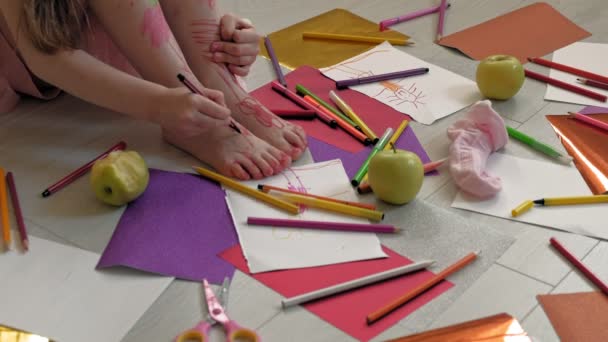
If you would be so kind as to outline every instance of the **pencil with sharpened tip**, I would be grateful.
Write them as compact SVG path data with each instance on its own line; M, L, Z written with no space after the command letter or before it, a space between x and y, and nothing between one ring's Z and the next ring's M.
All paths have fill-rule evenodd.
M376 135L354 111L349 105L332 90L329 95L332 100L349 118L359 126L364 134L372 140L372 143L377 143L379 139Z
M23 217L16 187L13 174L12 172L7 172L6 179L12 202L14 212L21 241L22 247L24 251L29 251L29 241L26 227L24 221Z
M447 0L441 0L439 7L439 14L437 30L436 38L436 42L439 42L443 37L444 26L445 20L445 14L447 7Z
M370 209L375 210L376 206L372 204L363 203L341 200L329 197L322 196L306 193L299 192L294 190L287 189L270 185L264 184L258 184L258 190L268 193L268 192L273 191L283 192L297 194L310 197L315 198L326 200L358 207Z
M387 145L392 133L393 133L393 129L389 127L384 133L378 142L374 147L369 155L355 175L351 181L352 186L358 186L363 178L367 173L371 159L380 151L384 149L386 145Z
M581 121L608 132L608 123L598 120L592 117L591 116L573 112L567 112L575 119Z
M548 84L583 96L597 100L597 101L606 102L608 98L607 96L575 85L562 81L558 79L549 77L539 73L524 69L525 76Z
M399 233L401 229L392 225L384 224L370 224L338 222L301 220L299 219L282 219L270 218L248 217L247 222L249 225L278 227L289 228L298 228L324 230L346 231L357 232L390 233Z
M2 225L3 235L3 239L5 250L9 250L11 242L11 234L8 207L8 196L6 187L5 174L4 169L0 168L0 220L1 218L0 224Z
M42 197L47 197L58 191L86 173L91 169L93 165L96 161L105 158L109 154L114 151L123 150L126 148L126 142L121 141L115 145L111 147L106 151L101 154L78 169L72 172L49 187L42 192Z
M334 114L334 115L339 117L350 125L354 127L358 130L361 130L359 126L353 121L345 115L335 108L323 100L318 96L300 84L296 84L296 91L303 96L308 96L312 98L319 104Z
M302 32L302 38L307 39L321 39L342 41L346 41L368 43L372 43L379 44L387 41L393 45L412 45L415 43L406 39L402 38L380 37L367 36L347 34L342 34L319 32L307 32Z
M403 22L424 16L430 14L435 13L439 11L441 5L437 5L426 9L419 10L403 15L383 20L379 24L379 31L386 31L389 27L397 24ZM450 8L451 4L449 2L446 9Z
M528 58L528 61L551 68L582 77L599 82L608 83L608 77L603 76L587 71L563 64L537 57L538 58Z
M419 68L404 70L393 72L362 77L336 81L336 89L344 89L353 86L363 84L373 83L388 80L397 79L415 76L424 74L428 73L430 69L426 67L422 68Z
M204 177L217 182L227 187L261 201L292 214L299 214L299 207L293 204L280 199L257 190L257 189L248 187L230 178L219 174L213 171L200 167L192 167L195 171Z
M608 83L599 82L594 80L577 78L577 81L582 84L589 86L606 90L608 90Z
M550 146L543 143L507 125L507 131L509 136L548 156L553 158L559 161L564 164L568 164L572 161L572 157L563 155Z
M351 216L367 218L376 221L381 221L384 217L384 213L380 211L367 209L324 200L291 193L278 193L277 197L285 199L286 201L300 205L304 205L311 208L315 208Z
M283 86L287 87L287 83L283 74L279 63L271 42L270 38L268 36L264 36L264 41L265 47L271 60L273 67L274 70L278 80Z

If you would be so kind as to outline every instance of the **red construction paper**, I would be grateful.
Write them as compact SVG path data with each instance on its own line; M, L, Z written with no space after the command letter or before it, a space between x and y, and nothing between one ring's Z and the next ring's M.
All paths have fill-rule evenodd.
M370 313L409 291L435 275L429 271L419 271L414 273L339 294L302 305L309 311L358 340L367 341L393 325L417 309L441 294L453 286L449 281L443 281L416 298L370 326L366 325L366 316ZM383 246L383 250L389 256L386 258L353 262L317 267L258 273L254 275L250 274L248 267L240 246L236 245L218 255L236 267L285 297L290 297L390 269L403 266L413 262L409 259L400 255L388 248Z
M295 94L295 84L300 84L328 103L333 104L329 97L329 91L334 90L378 136L381 136L388 127L397 128L404 119L412 120L410 117L368 96L349 89L337 90L334 81L322 75L319 70L308 66L302 66L289 73L285 77L289 87ZM334 129L317 119L313 120L298 120L297 124L303 127L308 135L352 153L358 152L365 148L363 144L338 127ZM257 99L268 108L298 109L298 105L272 89L269 83L251 92L251 95Z

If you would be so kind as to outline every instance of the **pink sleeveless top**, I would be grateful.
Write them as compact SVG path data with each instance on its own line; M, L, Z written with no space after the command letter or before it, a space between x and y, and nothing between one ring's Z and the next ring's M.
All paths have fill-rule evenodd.
M4 18L2 11L0 11L0 113L10 112L17 104L21 96L29 96L46 100L56 97L61 91L57 88L46 84L31 73L15 48L14 40ZM118 69L137 76L136 71L113 43L96 19L91 14L90 21L91 29L86 29L83 49L100 60Z

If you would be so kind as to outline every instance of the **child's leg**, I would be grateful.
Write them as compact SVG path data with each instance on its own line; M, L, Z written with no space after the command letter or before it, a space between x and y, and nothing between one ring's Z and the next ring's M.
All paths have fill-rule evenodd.
M90 4L95 14L108 33L138 71L146 79L170 87L183 87L176 77L178 73L185 74L196 86L201 85L191 71L165 20L160 6L156 0L93 0ZM193 138L163 130L163 134L168 141L186 150L223 173L242 179L257 178L277 173L289 164L290 158L285 154L252 134L240 125L243 134L239 134L229 127L225 126L217 129L209 130Z
M285 121L276 116L241 88L237 81L224 64L217 64L211 60L211 42L220 40L219 29L219 17L214 0L160 0L170 26L193 72L205 86L222 91L228 106L231 110L234 117L242 124L251 130L254 134L295 158L299 157L306 147L306 138L302 128Z

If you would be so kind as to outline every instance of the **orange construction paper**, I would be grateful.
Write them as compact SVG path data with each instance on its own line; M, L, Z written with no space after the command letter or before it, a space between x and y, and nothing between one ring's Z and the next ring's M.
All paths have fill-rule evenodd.
M602 130L588 124L572 118L568 115L547 115L546 117L556 132L569 155L574 158L574 163L586 182L593 194L602 194L608 191L608 132ZM604 114L589 114L594 118L604 122L608 123L608 113Z
M511 316L505 313L499 314L446 327L432 330L387 341L385 342L434 342L457 341L473 341L496 342L509 341L518 342L531 341L517 320Z
M600 292L584 292L578 293L543 295L536 296L562 342L605 342L608 338L608 296Z
M271 40L274 51L280 64L290 69L294 69L303 65L307 65L319 68L330 66L360 54L377 45L376 43L341 41L318 39L302 39L302 33L306 31L314 32L335 33L399 39L406 39L410 37L396 31L390 30L380 32L378 24L356 15L344 9L337 8L270 34L268 36ZM262 39L260 43L260 55L269 58Z
M527 57L541 57L560 48L587 37L591 34L575 24L552 7L545 3L535 3L458 32L444 37L438 43L443 46L455 48L475 60L481 60L490 55L503 54L515 56L523 63L527 62Z

